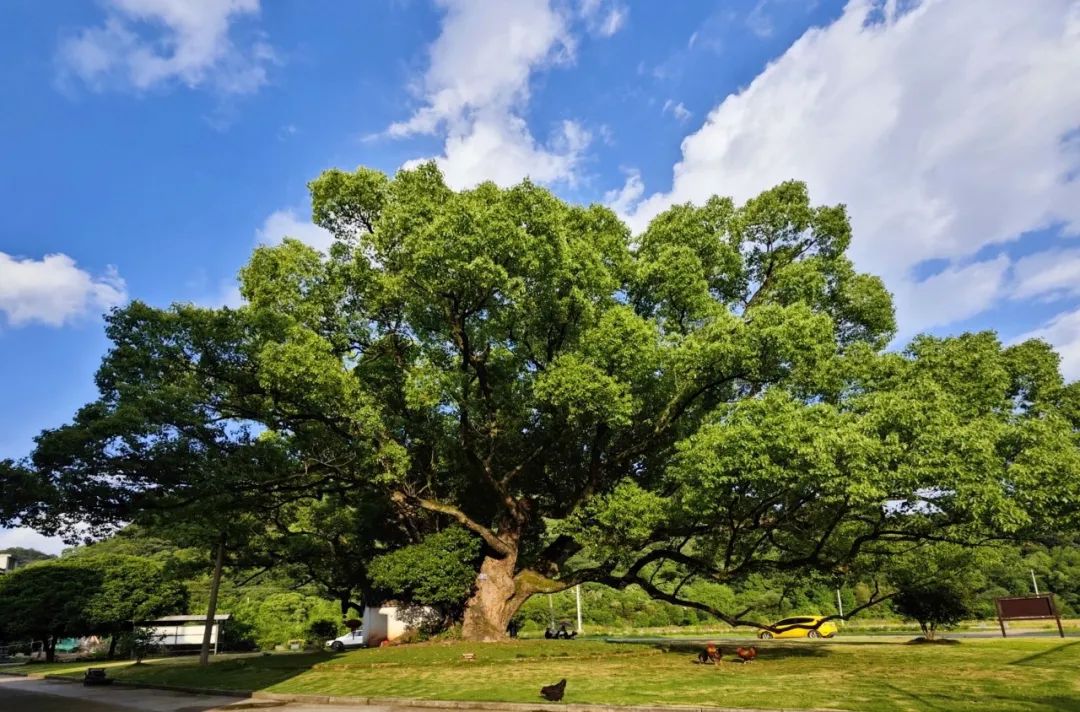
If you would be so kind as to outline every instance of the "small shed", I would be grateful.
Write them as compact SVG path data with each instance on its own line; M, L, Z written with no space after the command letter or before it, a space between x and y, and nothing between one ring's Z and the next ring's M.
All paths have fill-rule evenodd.
M388 640L393 641L405 634L408 630L420 627L429 617L434 615L434 611L429 608L416 606L412 607L402 607L391 603L386 605L365 607L362 619L362 627L365 644L369 647L377 647L384 641Z
M138 623L139 627L151 628L156 636L162 636L159 644L171 652L179 652L192 651L201 647L205 629L206 615L169 615ZM215 614L211 634L211 642L216 655L219 645L221 628L231 617L230 613Z

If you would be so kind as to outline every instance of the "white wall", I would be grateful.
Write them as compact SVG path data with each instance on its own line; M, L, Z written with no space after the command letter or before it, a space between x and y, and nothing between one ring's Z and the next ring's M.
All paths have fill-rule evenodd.
M376 647L385 640L395 640L404 634L410 627L409 623L401 617L401 609L396 606L381 606L377 607L365 607L362 620L365 645L372 647ZM411 619L415 620L417 616L413 615Z
M202 624L196 625L149 626L156 636L165 635L160 642L161 645L170 646L189 646L202 644L205 626ZM215 644L218 639L219 624L215 623L212 627L211 638L211 645Z

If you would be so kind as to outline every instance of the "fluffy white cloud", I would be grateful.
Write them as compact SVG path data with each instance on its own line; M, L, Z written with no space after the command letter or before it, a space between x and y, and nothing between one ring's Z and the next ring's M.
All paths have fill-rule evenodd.
M294 238L324 252L328 250L333 241L331 234L326 230L306 220L302 219L291 209L283 209L271 213L256 231L256 239L257 243L270 245L278 243L286 237Z
M1003 255L993 259L962 266L952 266L917 283L910 280L899 280L893 285L894 299L900 331L898 336L902 339L931 328L946 325L972 317L982 312L1005 295L1010 260Z
M0 312L10 326L19 326L34 322L58 326L91 313L100 312L124 302L127 298L125 284L114 268L109 267L103 275L95 276L78 267L72 258L63 254L50 254L39 260L12 256L0 251Z
M230 37L230 26L238 17L256 15L259 10L259 0L105 0L107 17L101 26L87 28L61 42L59 58L63 74L79 78L94 90L129 86L142 91L175 80L191 88L208 85L225 94L243 94L255 91L267 81L267 65L276 61L273 49L265 41L255 40L242 47L236 46Z
M44 536L29 528L0 529L0 551L12 547L32 548L50 554L60 554L66 546L61 538Z
M1017 337L1014 341L1021 341L1031 338L1043 339L1053 345L1061 358L1061 371L1068 381L1080 380L1080 308L1074 310L1062 312L1038 328Z
M741 201L787 178L806 180L816 202L848 204L855 232L852 254L859 268L881 274L908 305L902 309L903 328L940 321L939 304L917 295L921 289L931 294L946 282L956 285L957 314L968 315L991 304L1000 284L981 285L975 278L1000 279L997 263L986 272L957 267L986 246L1014 240L1027 231L1062 223L1068 232L1080 229L1080 80L1080 3L1075 0L953 2L925 0L921 4L852 0L835 23L808 31L744 89L723 99L699 130L682 141L682 158L674 168L672 190L644 198L628 216L637 230L668 205L725 193ZM949 271L935 283L915 283L910 268L929 259L946 259Z
M1013 274L1014 285L1011 295L1018 299L1041 297L1048 299L1080 295L1080 249L1066 249L1064 250L1050 250L1033 254L1020 259L1015 264Z
M627 177L622 188L606 192L604 196L604 203L617 213L624 214L629 211L632 206L640 200L644 193L645 187L639 170L630 169L626 173Z
M567 15L544 0L506 0L496 3L478 3L465 0L439 0L446 13L440 34L430 48L430 65L421 82L424 105L407 120L391 124L386 133L392 137L441 133L445 135L444 154L436 158L450 184L461 189L489 179L505 185L529 176L540 182L574 181L576 169L592 137L579 123L567 120L558 125L545 143L535 140L522 115L530 94L530 79L534 72L572 60L574 45Z

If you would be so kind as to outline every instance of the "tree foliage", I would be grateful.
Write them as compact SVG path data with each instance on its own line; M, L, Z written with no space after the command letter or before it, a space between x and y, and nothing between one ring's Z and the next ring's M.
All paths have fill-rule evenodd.
M935 640L938 629L950 627L972 617L973 609L973 597L971 591L962 587L951 581L929 582L914 588L904 589L898 592L892 600L892 606L904 619L917 621L927 640Z
M257 527L276 516L282 551L316 545L324 569L356 565L330 585L341 589L369 577L367 562L385 551L417 545L447 524L457 524L481 542L482 554L463 616L466 636L500 637L508 620L529 596L586 581L641 588L655 598L700 609L731 623L752 623L745 613L688 597L695 583L733 585L749 577L817 572L839 577L908 543L939 539L970 543L992 536L1028 537L1076 529L1080 496L1078 388L1062 384L1055 353L1039 341L1004 347L992 333L917 339L903 352L883 351L895 331L891 299L879 278L858 273L845 255L852 235L844 206L813 206L803 183L786 182L740 205L724 198L670 208L636 238L606 207L570 205L529 182L504 190L490 184L455 193L431 163L388 177L372 170L328 171L311 184L314 220L335 236L327 255L294 240L257 249L240 276L246 305L238 309L154 308L136 302L109 316L112 346L97 377L101 398L79 412L72 425L42 435L31 465L56 500L43 508L45 525L67 517L97 524L159 511L165 518L206 497L219 519ZM343 539L336 523L291 526L324 501L343 513L344 526L374 526L374 535ZM306 545L289 544L291 531L306 531Z
M159 615L181 612L187 603L186 591L182 585L166 576L160 565L150 560L131 556L96 555L92 556L73 556L41 562L15 571L0 578L0 610L5 611L0 626L0 637L9 641L37 640L42 641L53 640L46 652L51 661L56 638L97 634L115 636L135 622Z
M427 536L419 543L403 547L373 559L370 566L372 583L383 591L385 597L395 599L402 603L432 606L449 616L458 612L461 604L469 595L476 577L476 563L480 554L481 542L467 531L457 526Z

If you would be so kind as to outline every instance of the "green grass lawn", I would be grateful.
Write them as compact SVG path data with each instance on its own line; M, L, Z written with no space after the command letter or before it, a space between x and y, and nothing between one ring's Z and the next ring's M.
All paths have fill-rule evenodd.
M203 671L190 659L157 660L140 666L117 665L110 673L121 680L215 688L350 696L536 702L539 686L567 678L566 702L579 703L811 707L850 710L978 710L982 712L1022 710L1080 710L1080 640L1043 639L967 640L955 645L910 645L902 642L806 641L760 645L758 661L745 665L733 661L718 666L693 664L693 649L582 641L521 641L503 644L436 643L342 653L284 654L221 659ZM26 667L33 672L82 672L87 664ZM462 661L462 652L476 653L476 662Z

